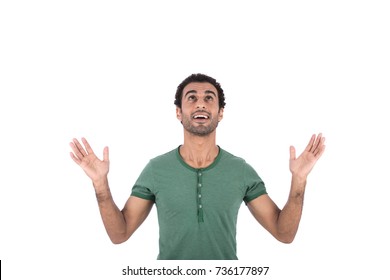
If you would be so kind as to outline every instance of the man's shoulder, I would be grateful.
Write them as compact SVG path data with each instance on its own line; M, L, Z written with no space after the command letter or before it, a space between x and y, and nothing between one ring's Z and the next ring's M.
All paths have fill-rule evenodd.
M151 159L150 162L155 164L162 163L166 163L164 162L175 160L177 156L176 155L178 147L174 149L169 151L165 153L159 155Z
M221 148L220 147L221 157L224 161L228 161L232 163L242 164L246 162L245 161L242 157L237 156L232 153L225 150Z
M244 176L253 176L257 178L258 176L256 171L244 158L236 156L231 153L224 150L223 151L223 158L225 158L224 163L220 165L224 167L222 168L228 168L236 170L236 171L241 170L242 174L244 174Z

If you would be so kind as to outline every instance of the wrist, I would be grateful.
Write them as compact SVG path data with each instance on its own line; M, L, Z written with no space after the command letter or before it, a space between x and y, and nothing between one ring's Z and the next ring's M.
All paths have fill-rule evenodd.
M94 181L93 180L93 184L95 189L95 193L97 200L99 203L99 204L109 200L112 199L111 193L108 185L108 181L106 177L105 179Z
M92 180L93 186L95 190L96 194L103 193L109 191L108 180L107 176L103 177L98 179Z
M306 184L307 177L305 176L292 175L291 187L290 196L293 197L300 197L304 195Z
M296 173L292 173L292 181L293 183L302 184L306 184L307 179L307 175L304 175Z

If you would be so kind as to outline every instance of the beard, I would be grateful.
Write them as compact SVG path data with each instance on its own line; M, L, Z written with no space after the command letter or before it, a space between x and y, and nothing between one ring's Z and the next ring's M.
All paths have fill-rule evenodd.
M203 124L199 124L193 125L191 121L192 121L192 118L187 116L183 116L182 122L183 126L183 128L191 134L198 136L204 137L207 136L213 132L214 132L218 125L218 119L212 118L210 115L210 118L211 122L207 125Z

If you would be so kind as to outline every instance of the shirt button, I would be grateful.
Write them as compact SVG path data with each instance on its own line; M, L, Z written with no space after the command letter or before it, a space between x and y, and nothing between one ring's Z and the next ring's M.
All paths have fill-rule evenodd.
M201 187L203 185L200 183L199 182L198 187Z
M199 194L198 197L201 198L201 194Z
M202 176L202 173L200 172L199 171L198 176Z
M199 208L202 208L202 205L199 205Z

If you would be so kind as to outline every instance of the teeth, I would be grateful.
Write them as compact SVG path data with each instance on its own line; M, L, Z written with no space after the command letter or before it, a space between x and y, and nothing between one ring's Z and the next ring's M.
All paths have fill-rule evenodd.
M208 116L204 115L195 115L194 118L206 118L207 120Z

